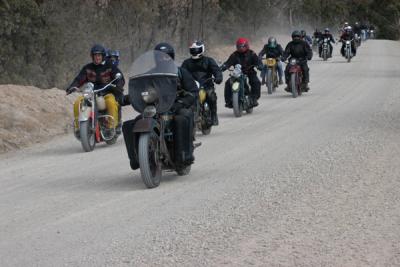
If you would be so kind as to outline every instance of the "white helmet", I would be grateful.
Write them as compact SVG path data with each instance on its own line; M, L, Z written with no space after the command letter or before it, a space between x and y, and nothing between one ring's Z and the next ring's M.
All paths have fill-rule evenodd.
M189 50L192 58L194 59L198 59L204 54L205 50L205 46L203 42L199 41L195 41L190 47Z

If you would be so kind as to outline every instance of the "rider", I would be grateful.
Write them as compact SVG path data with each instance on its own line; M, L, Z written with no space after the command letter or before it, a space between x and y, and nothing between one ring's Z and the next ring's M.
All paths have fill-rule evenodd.
M267 58L273 58L277 60L277 67L279 79L279 84L283 84L282 75L283 77L283 72L282 63L280 60L283 54L283 49L281 45L277 43L277 41L275 37L271 37L268 39L268 43L264 45L263 49L259 52L258 56L260 61L261 61L263 56L266 55ZM265 77L266 69L264 66L261 74L262 80L262 84L265 84Z
M309 89L308 85L309 81L309 68L307 64L307 60L311 60L313 53L310 47L306 42L302 40L302 36L300 31L296 30L292 34L292 41L288 43L285 49L282 59L284 61L289 58L296 58L298 61L298 63L302 69L303 73L303 88L306 93ZM285 81L288 86L284 89L289 92L289 64L285 68Z
M244 38L239 38L236 42L236 51L232 53L226 62L221 66L221 70L224 71L230 67L239 64L242 66L243 73L248 76L249 82L251 89L250 95L251 99L251 104L253 107L258 106L258 101L257 101L260 97L260 92L261 84L254 69L256 66L260 71L262 68L262 64L259 59L257 55L254 51L249 49L249 43L248 39ZM229 108L233 108L232 101L232 97L231 84L228 78L225 84L224 96L225 98L225 106Z
M93 62L84 66L76 77L66 91L68 95L75 91L79 87L88 82L92 82L95 89L102 88L112 80L115 79L117 73L122 73L118 68L105 60L106 51L104 47L96 43L91 49L90 54ZM118 124L116 128L117 133L121 133L121 119L118 113L119 106L118 99L123 98L123 89L125 82L123 76L114 82L115 87L110 87L99 93L104 96L106 106L108 114L111 115ZM74 122L75 134L79 134L79 123L78 119L79 115L79 107L84 97L80 95L74 104ZM113 128L117 125L109 125Z
M303 40L307 42L311 47L312 45L312 38L308 35L307 34L305 30L301 30L301 35Z
M107 58L106 56L107 61L108 61L112 64L116 66L120 65L119 64L119 60L120 54L119 50L113 50L109 49L107 52Z
M332 57L333 46L332 46L331 42L335 43L335 41L331 33L330 32L329 28L326 28L321 36L320 42L319 45L319 55L321 58L322 48L323 41L326 37L328 40L328 44L330 48L330 52L329 57Z
M222 72L214 59L210 57L204 56L205 48L205 44L200 41L194 41L190 47L189 51L192 57L187 59L183 62L181 67L189 71L192 75L194 79L203 84L204 87L207 92L207 100L210 106L211 112L212 121L213 125L218 125L217 106L217 96L212 78L213 77L216 84L220 84L222 82L223 78Z
M322 34L322 32L317 28L316 28L313 34L314 39L320 39Z
M194 137L193 135L194 115L191 108L195 102L195 98L198 94L198 88L191 74L185 68L178 68L178 83L177 94L174 105L169 110L175 114L174 119L174 134L176 142L175 143L175 158L176 164L190 165L194 160L193 152L194 148L193 141ZM141 119L141 114L134 119L124 122L123 127L123 133L125 142L130 160L131 169L138 169L139 165L137 157L137 153L133 152L135 145L135 138L132 134L133 128L137 120ZM166 53L170 58L175 59L175 50L171 44L163 42L155 46L154 50Z
M345 29L343 34L341 35L340 40L342 43L341 53L344 58L345 56L345 50L344 52L345 46L345 41L350 40L351 42L351 47L353 56L356 56L356 48L354 40L354 34L352 30L351 26L347 26Z

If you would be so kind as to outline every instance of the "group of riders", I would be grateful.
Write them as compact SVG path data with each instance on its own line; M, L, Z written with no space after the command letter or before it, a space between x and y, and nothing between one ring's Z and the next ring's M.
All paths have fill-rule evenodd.
M239 38L236 42L236 49L223 64L219 66L214 58L205 56L205 43L201 41L194 41L189 48L190 58L186 59L178 69L177 93L174 104L170 107L170 111L177 117L187 118L188 124L184 124L176 131L188 133L175 140L181 145L177 145L184 155L177 160L185 164L192 164L194 160L193 151L195 137L193 133L193 127L187 127L194 124L194 114L193 109L198 97L198 84L202 84L207 92L206 96L211 112L211 119L214 126L219 124L217 112L217 95L214 86L223 82L223 72L239 64L243 73L248 77L250 106L255 107L259 105L258 101L260 97L261 85L266 84L265 75L266 67L262 62L263 57L276 59L276 68L279 86L285 82L289 86L289 63L284 72L282 63L295 57L303 73L303 92L309 92L309 70L307 62L312 59L313 40L322 40L327 37L331 49L328 57L332 57L332 44L335 40L327 27L323 33L316 30L312 38L303 31L295 30L292 34L292 39L284 50L275 37L270 37L259 53L255 53L250 47L249 39ZM125 82L124 76L116 79L118 73L122 73L118 67L120 54L118 50L106 50L102 45L94 45L90 51L92 62L83 67L66 91L68 95L75 91L84 84L90 82L94 84L95 88L99 88L115 80L114 85L101 92L105 101L107 113L114 118L115 124L110 126L115 128L117 134L123 133L128 152L132 147L132 138L130 134L138 118L122 123L121 116L121 107L131 104L132 97L123 93ZM357 55L354 34L359 30L345 23L339 41L348 40L352 41L353 56ZM153 50L167 54L171 60L175 60L175 49L171 44L163 42L156 45ZM84 97L78 97L74 103L74 124L75 134L79 139L79 109ZM232 108L232 96L231 83L228 78L225 84L224 96L225 100L225 107ZM140 168L136 158L130 156L132 169ZM257 74L256 69L261 71L261 82ZM319 53L321 56L321 43L319 43ZM289 92L288 86L284 89ZM344 55L342 46L342 55Z

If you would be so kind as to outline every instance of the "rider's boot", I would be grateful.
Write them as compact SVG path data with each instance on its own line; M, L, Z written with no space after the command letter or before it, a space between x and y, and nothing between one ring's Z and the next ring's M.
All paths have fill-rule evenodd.
M218 126L219 124L218 116L216 112L214 113L213 111L212 116L212 125L214 126Z
M282 77L279 77L279 85L282 85L283 83L283 81Z

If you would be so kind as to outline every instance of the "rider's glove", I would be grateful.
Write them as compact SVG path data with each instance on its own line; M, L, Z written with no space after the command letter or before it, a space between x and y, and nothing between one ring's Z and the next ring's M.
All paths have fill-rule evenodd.
M220 69L223 73L227 68L228 67L224 64L220 66Z
M66 95L68 95L76 91L77 88L75 87L69 87L71 88L67 88L66 91Z

